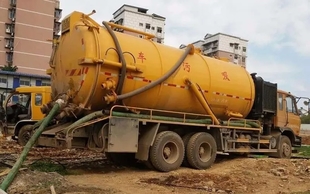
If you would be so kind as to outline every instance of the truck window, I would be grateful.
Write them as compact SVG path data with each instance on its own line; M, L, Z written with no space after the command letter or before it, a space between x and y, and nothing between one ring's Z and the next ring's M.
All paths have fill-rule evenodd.
M293 102L291 97L289 96L290 97L286 97L286 103L287 111L291 113L293 113Z
M283 94L278 94L278 104L279 110L283 110Z
M42 104L42 94L35 94L35 105L37 106L41 106Z

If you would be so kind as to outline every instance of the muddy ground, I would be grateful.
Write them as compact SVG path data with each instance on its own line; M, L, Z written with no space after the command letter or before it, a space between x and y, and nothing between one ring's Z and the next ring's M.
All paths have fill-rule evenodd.
M8 190L9 194L17 194L21 193L30 194L44 194L51 193L50 187L54 186L56 193L79 194L97 194L101 193L114 194L128 194L133 193L137 194L152 193L178 193L182 194L193 193L256 193L269 194L296 193L300 192L304 194L310 191L310 159L295 159L286 160L270 158L258 158L234 157L220 156L212 167L207 170L195 170L187 168L181 168L177 171L166 173L161 173L147 169L141 165L134 167L122 167L116 166L106 160L103 154L84 150L60 150L48 148L33 148L30 152L28 159ZM2 182L11 165L13 165L22 148L13 141L6 141L2 139L0 143L0 181ZM310 135L306 135L303 140L303 144L310 144Z

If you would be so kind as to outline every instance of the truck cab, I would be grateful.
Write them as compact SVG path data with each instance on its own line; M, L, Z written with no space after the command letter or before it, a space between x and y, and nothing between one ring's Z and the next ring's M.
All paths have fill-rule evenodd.
M4 96L2 93L1 100L3 105L1 109L0 120L2 131L5 136L12 135L12 139L20 141L22 136L26 142L28 139L26 130L21 130L27 126L32 125L36 122L42 119L45 115L41 111L42 106L48 103L51 99L51 90L50 86L31 86L29 87L19 87L11 91L3 102Z

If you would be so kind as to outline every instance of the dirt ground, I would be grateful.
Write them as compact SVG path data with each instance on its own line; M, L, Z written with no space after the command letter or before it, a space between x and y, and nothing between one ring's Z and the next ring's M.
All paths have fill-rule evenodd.
M150 170L140 166L130 168L116 166L112 164L100 153L93 152L82 150L60 150L48 148L33 148L30 152L29 156L23 167L7 191L10 194L42 194L51 193L50 187L53 185L57 194L61 193L72 194L97 194L101 193L114 194L127 194L178 193L182 194L193 193L234 193L277 194L303 192L310 191L310 159L293 159L287 160L268 158L251 158L241 157L235 158L220 156L212 167L206 170L195 170L188 168L181 168L177 171L166 173L162 173ZM11 165L13 165L22 148L13 141L0 140L0 181L2 182ZM37 170L32 169L29 165L39 164L42 161L48 161L57 164L57 168L53 167L58 173L54 172L44 172L38 171L40 165L37 165ZM310 136L307 135L302 144L310 144Z

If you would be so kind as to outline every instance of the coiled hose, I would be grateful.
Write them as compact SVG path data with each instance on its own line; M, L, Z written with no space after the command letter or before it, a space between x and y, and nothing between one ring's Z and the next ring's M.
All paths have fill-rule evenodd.
M188 46L185 51L184 53L172 68L161 77L155 81L151 83L136 90L129 92L125 94L122 94L117 96L117 100L120 100L128 98L139 94L160 84L167 79L180 67L187 56L192 50L193 48L193 46Z

